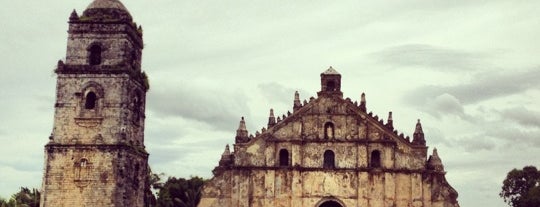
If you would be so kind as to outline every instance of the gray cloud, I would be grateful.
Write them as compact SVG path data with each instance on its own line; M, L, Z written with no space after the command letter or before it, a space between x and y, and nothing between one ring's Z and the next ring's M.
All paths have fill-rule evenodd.
M521 147L525 146L540 148L540 129L521 129L518 127L513 126L509 125L511 126L506 126L494 127L486 131L486 135L494 137L503 140L505 140L508 146Z
M449 86L436 86L432 85L419 87L410 92L404 97L404 101L413 105L422 105L434 98L444 94L450 94L459 100L463 104L473 104L482 101L521 92L530 88L536 88L540 86L540 70L536 68L523 71L493 72L489 73L485 72L476 74L468 83L461 83L457 85Z
M463 107L460 102L457 98L447 93L443 93L445 94L440 95L429 100L427 102L421 109L424 110L434 116L438 118L439 118L444 114L451 114L462 117L465 116L464 110Z
M500 113L504 120L506 118L516 121L520 124L527 127L540 127L540 112L532 110L528 110L528 109L522 106L518 106L520 107L516 107L508 109L502 110Z
M148 104L148 109L156 113L156 115L167 117L174 116L182 117L199 121L215 127L216 129L227 130L235 129L240 116L249 116L248 104L246 104L247 98L242 91L223 90L218 88L210 89L205 89L197 88L192 85L185 84L179 87L166 91L162 90L154 90L149 94L148 99L151 104Z
M383 64L387 64L399 67L420 67L432 70L438 70L451 72L457 70L478 70L483 64L483 60L487 58L487 54L481 54L469 52L423 44L408 44L387 48L369 55Z

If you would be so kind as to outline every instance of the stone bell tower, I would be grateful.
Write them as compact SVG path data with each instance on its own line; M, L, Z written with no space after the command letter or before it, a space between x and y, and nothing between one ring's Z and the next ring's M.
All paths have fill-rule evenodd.
M149 191L148 180L148 156L144 144L144 128L146 92L149 88L146 75L141 71L141 58L143 46L142 28L134 23L130 14L119 0L94 0L80 16L75 10L69 18L68 42L65 61L59 61L56 71L57 79L54 126L48 142L45 147L45 162L41 201L41 206L77 206L81 207L102 206L146 206L145 192Z

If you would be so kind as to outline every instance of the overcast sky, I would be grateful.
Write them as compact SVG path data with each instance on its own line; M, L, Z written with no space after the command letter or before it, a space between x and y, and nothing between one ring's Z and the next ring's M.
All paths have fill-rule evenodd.
M145 46L143 57L143 68L150 76L151 88L147 96L146 145L152 170L171 176L187 177L193 175L209 178L226 144L232 144L240 116L245 116L250 134L265 126L270 107L279 115L292 109L294 91L298 90L302 99L308 99L319 90L321 72L332 66L342 74L342 90L345 96L358 101L362 92L366 93L368 110L386 119L388 111L393 111L395 128L411 136L417 119L421 118L430 152L436 146L443 161L449 182L459 193L460 206L506 206L498 195L504 178L509 170L527 165L540 166L540 51L538 40L540 36L540 1L465 0L339 1L264 1L242 0L231 1L123 0L136 22L143 26ZM53 71L58 60L65 58L69 14L74 9L81 13L91 1L56 0L52 1L16 1L0 0L4 6L0 7L1 42L0 112L0 197L7 197L16 192L20 186L40 188L44 158L44 146L52 129L56 78Z

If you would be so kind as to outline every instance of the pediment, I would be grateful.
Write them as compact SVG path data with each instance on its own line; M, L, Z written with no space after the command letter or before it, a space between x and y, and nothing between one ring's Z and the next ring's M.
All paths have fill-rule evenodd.
M394 130L393 126L387 122L386 123L376 115L363 111L359 104L353 102L348 98L344 99L339 96L326 95L312 99L292 113L280 116L276 124L257 135L254 139L262 139L279 142L290 141L315 142L350 142L371 140L380 142L397 143L413 146L408 138ZM333 129L333 133L325 129L328 125L332 125Z

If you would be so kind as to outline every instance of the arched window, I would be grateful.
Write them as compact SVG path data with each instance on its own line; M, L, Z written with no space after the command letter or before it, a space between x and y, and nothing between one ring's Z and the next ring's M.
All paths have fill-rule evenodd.
M93 45L92 47L91 45L89 52L90 52L89 59L89 64L92 65L97 65L101 64L102 58L102 50L101 46L97 45Z
M85 101L85 109L95 109L97 100L97 97L95 93L94 92L90 92L88 93L87 93Z
M335 201L327 201L323 203L318 207L341 207L343 206L339 203Z
M326 150L324 153L324 155L323 168L327 169L331 169L335 168L335 155L333 151L331 150Z
M86 168L87 164L88 164L88 160L86 158L82 158L80 161L79 166L82 168Z
M376 150L374 150L373 152L372 150L371 157L371 167L376 168L382 167L381 166L381 158L380 151Z
M327 122L326 124L325 122L324 129L324 137L325 139L329 139L334 138L334 127L333 123L329 122Z
M333 81L328 81L326 86L326 90L329 91L335 91L336 89L336 83Z
M285 149L281 149L279 152L279 166L289 166L289 154L287 150Z

